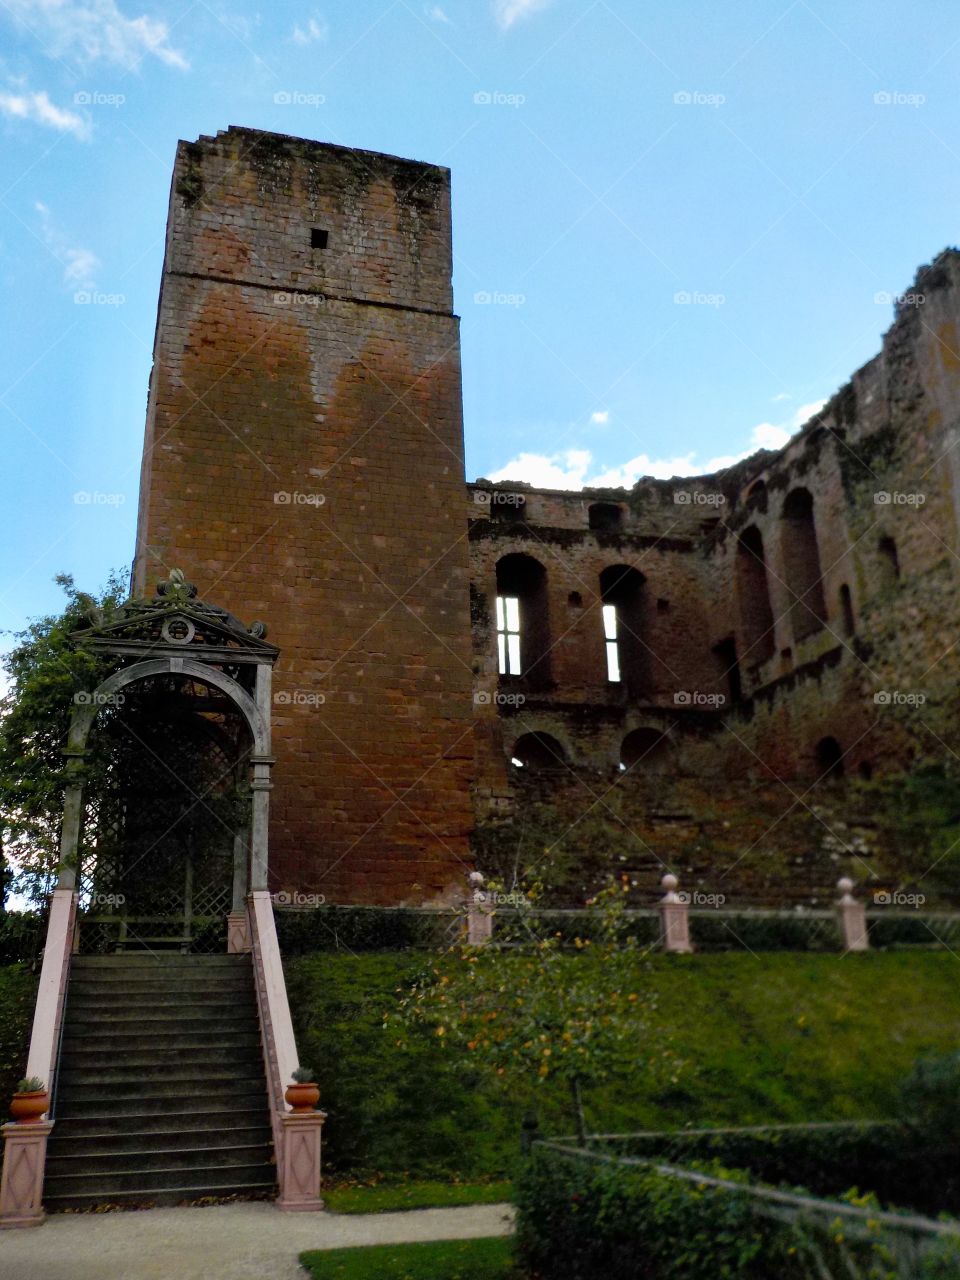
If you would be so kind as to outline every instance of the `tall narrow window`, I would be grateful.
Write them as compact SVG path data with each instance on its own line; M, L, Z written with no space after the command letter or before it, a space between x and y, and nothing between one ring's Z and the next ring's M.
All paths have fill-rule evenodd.
M889 536L883 536L878 543L878 549L880 564L880 584L882 589L886 589L895 585L900 576L899 558L895 540Z
M616 606L612 604L603 604L602 613L605 641L607 669L607 678L609 682L619 683L621 678L617 631L617 613Z
M519 598L512 596L496 596L496 612L498 639L499 673L503 675L522 675L520 637L520 619Z
M523 677L530 688L545 688L550 686L550 665L549 606L546 569L532 557L522 553L512 553L502 558L496 566L496 615L498 639L498 662L501 677Z
M855 620L850 589L847 584L842 584L840 588L840 603L845 635L849 637L855 634Z
M645 639L648 629L647 606L644 576L634 567L621 564L606 567L600 574L602 613L608 681L622 684L630 696L648 696L651 689L651 650Z
M794 640L799 641L822 629L827 616L814 518L814 504L812 494L806 488L796 488L788 494L783 506L781 543L786 584L792 596L791 612Z
M754 524L746 528L738 539L735 564L735 579L742 631L744 660L751 665L764 662L773 656L775 648L775 628L769 593L763 541L761 533Z

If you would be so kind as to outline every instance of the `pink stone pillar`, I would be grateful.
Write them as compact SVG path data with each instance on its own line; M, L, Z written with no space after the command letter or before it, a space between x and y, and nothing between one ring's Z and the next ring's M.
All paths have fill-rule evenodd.
M869 944L865 905L853 898L854 881L845 877L839 880L837 886L841 896L836 905L844 951L865 951L869 949Z
M227 950L228 954L248 953L252 951L252 941L250 936L249 919L247 910L230 912L227 917Z
M676 892L679 883L677 877L668 873L662 877L662 886L666 892L659 905L661 920L661 942L666 952L683 953L691 953L693 949L690 941L689 924L689 902L686 895L681 895Z
M468 902L467 921L467 945L476 946L487 945L492 939L494 910L490 900L490 896L484 889L484 877L480 872L474 871L468 877L471 888Z
M319 1211L325 1207L320 1195L321 1173L321 1140L322 1128L326 1115L321 1110L307 1113L284 1113L280 1118L283 1136L282 1145L282 1168L280 1172L281 1193L276 1203L281 1212Z
M39 1226L46 1217L41 1203L47 1140L54 1125L51 1121L26 1123L8 1123L2 1126L5 1146L2 1179L0 1183L0 1228Z

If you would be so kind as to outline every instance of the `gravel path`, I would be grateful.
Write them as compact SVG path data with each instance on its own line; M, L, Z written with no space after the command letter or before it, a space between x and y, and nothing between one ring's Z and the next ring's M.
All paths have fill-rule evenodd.
M53 1215L39 1228L0 1231L0 1275L5 1280L306 1280L296 1258L305 1249L507 1235L513 1227L510 1205L486 1205L363 1215L339 1215L331 1213L281 1213L270 1203L252 1202L202 1208L180 1208L84 1215Z

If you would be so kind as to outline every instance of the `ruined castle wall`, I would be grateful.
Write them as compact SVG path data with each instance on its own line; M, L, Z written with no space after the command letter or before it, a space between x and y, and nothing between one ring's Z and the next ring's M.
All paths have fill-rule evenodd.
M668 482L642 481L633 492L558 494L515 487L525 497L523 521L506 520L470 493L472 575L476 606L493 600L496 559L511 550L536 554L549 570L554 684L516 700L523 683L496 678L496 635L482 607L475 613L474 660L485 701L478 710L484 751L498 752L503 783L481 792L480 814L506 813L522 775L503 763L524 731L549 734L564 746L565 763L544 779L557 808L589 805L599 771L616 769L624 736L635 727L662 732L664 746L623 772L609 774L610 794L658 855L677 865L692 837L680 812L675 829L653 820L652 807L682 786L684 813L710 814L723 796L724 821L745 840L764 806L752 806L751 794L768 784L807 816L820 800L833 739L845 777L892 773L960 750L955 691L960 670L957 621L960 616L960 255L951 250L922 272L899 306L881 351L780 452L759 454L718 475ZM640 699L606 680L596 581L605 564L632 563L645 575L651 608L645 630L658 676ZM813 856L844 847L833 818L802 826ZM616 534L589 529L589 507L601 500L625 512ZM737 561L761 540L765 566L759 580ZM805 858L772 840L768 857ZM510 494L511 485L481 486L481 490ZM765 576L767 612L756 603ZM777 821L779 832L796 826L792 818ZM582 607L569 604L574 590L582 595Z

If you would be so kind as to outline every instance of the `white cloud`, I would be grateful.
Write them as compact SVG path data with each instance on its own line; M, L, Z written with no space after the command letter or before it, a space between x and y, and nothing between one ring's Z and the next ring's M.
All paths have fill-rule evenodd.
M595 411L589 416L592 423L600 425L606 424L609 420L609 411Z
M753 444L756 448L769 449L779 449L787 442L791 433L783 427L775 424L767 423L761 423L754 427L751 438Z
M303 46L325 41L329 33L329 29L326 23L319 17L314 15L307 20L303 27L295 25L291 37L294 43Z
M536 487L560 489L631 487L642 477L669 479L676 477L713 474L747 458L759 449L779 450L806 421L823 407L826 401L822 400L798 407L789 424L760 423L752 429L749 448L738 453L722 455L700 460L694 451L670 458L653 458L646 454L640 454L621 464L598 469L589 450L574 448L553 455L522 453L487 478L494 482L515 481L528 483ZM591 421L606 421L609 415L604 411L591 414Z
M516 22L531 16L535 13L547 7L551 0L493 0L493 8L495 20L502 30L509 30Z
M101 264L95 254L89 249L71 244L68 238L57 226L49 209L46 205L39 201L34 205L40 219L42 237L48 248L63 266L63 283L70 291L85 290L92 291L95 287L95 273Z
M0 113L10 118L31 121L60 131L74 134L77 138L85 138L89 136L88 123L79 114L56 106L50 99L46 91L13 93L0 92Z
M438 5L425 5L424 10L427 17L436 22L448 25L452 25L451 20L442 7Z
M36 37L51 57L73 57L86 66L100 61L135 70L146 56L152 56L169 66L185 70L189 65L184 55L170 45L168 24L144 15L131 19L122 14L115 0L3 0L3 11L20 23L27 33Z
M798 429L801 427L823 408L827 402L825 398L801 406L797 409L794 415L792 424L794 429Z

